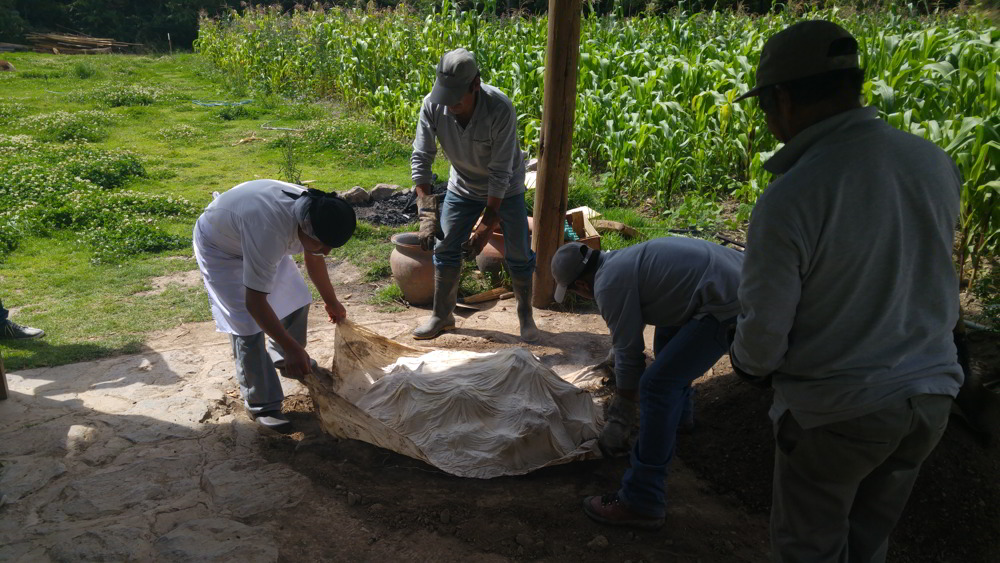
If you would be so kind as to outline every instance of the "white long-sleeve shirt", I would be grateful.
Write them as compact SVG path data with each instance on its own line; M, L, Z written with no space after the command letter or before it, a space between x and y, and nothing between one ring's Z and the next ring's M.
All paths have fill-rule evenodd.
M735 366L752 375L773 374L775 398L770 415L776 421L788 409L805 429L861 416L920 393L956 395L963 377L951 334L959 313L957 276L952 262L952 245L959 209L960 177L956 166L944 151L919 137L896 130L876 117L875 108L863 108L837 114L798 133L764 165L772 173L781 174L760 197L751 218L739 294L742 308L731 358Z
M448 189L466 198L483 201L490 197L505 198L524 192L525 165L517 134L517 116L512 104L503 92L484 83L481 87L473 114L468 124L463 128L444 105L431 103L425 96L420 113L411 156L411 174L414 185L429 184L432 178L431 168L437 151L435 140L439 141L451 164Z

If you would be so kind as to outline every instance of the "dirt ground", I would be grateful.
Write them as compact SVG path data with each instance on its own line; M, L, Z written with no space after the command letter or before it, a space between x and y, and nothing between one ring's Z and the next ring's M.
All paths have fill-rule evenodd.
M696 384L697 429L681 438L668 480L669 507L666 526L657 532L635 532L598 525L587 519L579 507L583 496L615 490L628 462L624 459L597 460L553 467L520 477L478 480L456 478L409 458L357 441L336 439L324 434L307 395L288 396L284 408L299 431L288 436L261 434L267 459L286 464L312 482L312 492L299 506L285 512L277 534L281 560L458 560L483 561L526 560L553 561L764 561L768 559L767 526L773 445L767 413L771 394L740 383L725 357ZM994 562L1000 546L1000 447L988 447L955 416L943 440L925 466L891 546L889 561ZM606 328L593 310L576 312L536 311L545 345L530 348L559 374L601 359L609 344ZM491 310L464 312L460 329L433 342L435 346L490 351L518 344L512 302L498 302ZM363 303L374 287L343 278L340 295L350 295L348 310L354 321L371 326L385 335L413 344L407 333L426 312L417 308L388 316ZM973 362L986 378L997 378L1000 367L1000 336L981 332L971 334ZM268 516L255 516L244 523L261 524ZM228 408L243 410L234 399ZM323 317L317 308L311 322Z

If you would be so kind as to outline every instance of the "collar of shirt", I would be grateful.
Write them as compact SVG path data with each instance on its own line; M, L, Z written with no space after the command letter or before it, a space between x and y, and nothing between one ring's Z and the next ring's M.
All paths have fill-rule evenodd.
M877 107L864 107L843 112L814 124L801 131L764 163L763 168L773 174L782 174L788 171L808 149L821 139L840 129L850 126L858 122L870 119L877 119Z

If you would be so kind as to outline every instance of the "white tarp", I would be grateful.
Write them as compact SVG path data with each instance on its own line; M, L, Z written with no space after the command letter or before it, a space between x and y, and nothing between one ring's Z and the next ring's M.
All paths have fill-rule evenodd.
M564 380L525 349L515 348L493 353L424 349L402 345L348 321L337 325L333 375L313 374L306 379L325 429L336 436L359 439L429 463L446 472L463 477L487 478L523 474L547 466L600 456L596 441L601 423L600 411L589 392ZM568 377L584 384L588 378L583 371Z

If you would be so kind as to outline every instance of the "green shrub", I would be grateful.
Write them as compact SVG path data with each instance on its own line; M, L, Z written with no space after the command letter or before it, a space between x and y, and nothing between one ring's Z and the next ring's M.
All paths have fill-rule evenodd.
M76 112L58 111L52 113L30 116L20 120L20 125L25 128L36 133L40 140L59 142L77 140L89 141L93 142L105 139L109 135L106 128L114 118L111 114L97 110L85 110Z
M982 315L985 321L995 330L1000 330L1000 263L994 263L987 273L986 271L975 283L972 288L973 293L982 305Z
M165 98L165 94L162 89L144 85L132 84L118 85L104 85L82 96L106 107L118 107L147 106Z
M305 141L316 150L329 150L352 159L361 167L376 167L393 160L408 159L412 151L410 146L396 139L383 128L371 122L358 119L337 119L330 121L320 121L308 125L304 133Z
M27 110L26 105L14 102L0 102L0 121L5 122L10 121L23 115Z
M195 216L198 208L182 198L120 190L134 179L145 176L146 172L139 158L128 150L99 150L83 144L51 145L25 135L12 136L0 135L0 246L0 258L16 248L25 235L47 236L60 229L77 233L79 242L91 248L93 262L114 262L137 253L179 248L191 243L188 238L170 234L158 224L163 219Z
M80 79L88 79L97 75L98 73L97 67L88 61L78 61L73 64L72 69L72 74Z
M257 119L261 111L255 109L249 108L245 105L239 104L237 105L230 105L222 107L215 111L216 116L225 121L229 121L247 119Z

